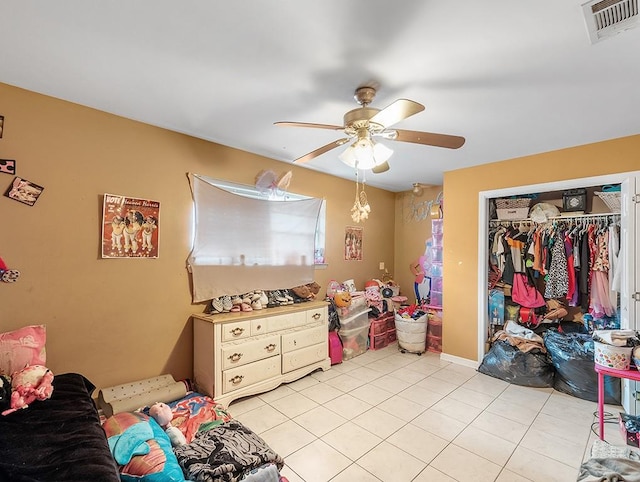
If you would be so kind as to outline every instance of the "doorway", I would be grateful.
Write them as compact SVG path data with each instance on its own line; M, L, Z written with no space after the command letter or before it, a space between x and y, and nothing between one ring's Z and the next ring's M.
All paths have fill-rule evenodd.
M620 315L621 328L640 329L640 288L637 283L640 278L640 253L637 253L640 242L638 231L640 227L640 209L636 209L640 201L640 171L630 172L561 181L479 192L478 253L478 336L477 349L479 366L486 353L486 338L489 328L488 298L487 294L488 278L487 259L488 247L488 234L490 215L489 201L493 198L503 198L555 191L561 191L610 184L621 184L621 225L620 236L621 248L625 261L622 273L622 286L620 294ZM636 383L624 380L622 390L622 403L627 413L635 414L640 413L640 403L637 399L636 392L640 393L640 386L636 389Z

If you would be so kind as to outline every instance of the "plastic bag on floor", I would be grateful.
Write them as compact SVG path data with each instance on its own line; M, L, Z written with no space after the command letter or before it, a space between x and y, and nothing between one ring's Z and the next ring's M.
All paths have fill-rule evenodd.
M524 352L504 340L498 340L493 343L491 348L478 368L478 372L518 385L540 388L553 387L555 371L547 356L539 351Z
M544 333L544 342L556 372L554 388L559 391L585 400L598 401L597 374L594 369L594 345L592 337L588 334L574 333L560 333L555 330L550 330ZM605 403L619 405L621 400L621 388L620 379L614 377L604 376Z

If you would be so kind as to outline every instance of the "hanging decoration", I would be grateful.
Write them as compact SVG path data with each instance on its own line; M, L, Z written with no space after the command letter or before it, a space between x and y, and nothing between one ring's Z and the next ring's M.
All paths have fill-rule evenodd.
M352 220L356 223L364 222L369 216L371 209L364 188L364 179L362 184L359 183L358 172L356 168L356 186L355 199L354 204L351 210L351 216ZM362 190L360 190L360 185L362 186Z
M255 182L255 186L261 194L270 199L280 198L284 198L286 194L290 184L292 176L292 171L288 171L284 172L278 176L273 170L262 170L256 175Z
M442 217L443 193L439 192L435 199L416 202L416 195L414 191L409 192L405 193L403 201L403 219L405 223L423 221L432 218L438 219L437 218Z

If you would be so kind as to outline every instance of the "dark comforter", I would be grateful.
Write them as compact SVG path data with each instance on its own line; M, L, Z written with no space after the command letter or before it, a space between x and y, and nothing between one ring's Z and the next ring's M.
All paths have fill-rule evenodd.
M120 482L117 466L110 452L105 434L101 426L98 414L91 398L94 385L82 375L72 373L54 376L52 399L35 402L27 408L5 416L0 416L0 482L73 481Z

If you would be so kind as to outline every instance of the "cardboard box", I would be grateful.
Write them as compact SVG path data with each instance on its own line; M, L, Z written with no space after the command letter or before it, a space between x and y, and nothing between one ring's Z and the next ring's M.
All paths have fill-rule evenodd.
M522 208L496 209L497 215L498 220L519 220L528 218L529 209L527 206Z

